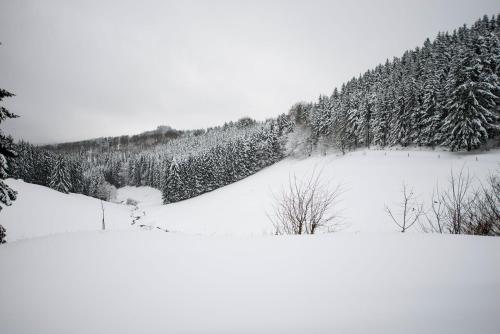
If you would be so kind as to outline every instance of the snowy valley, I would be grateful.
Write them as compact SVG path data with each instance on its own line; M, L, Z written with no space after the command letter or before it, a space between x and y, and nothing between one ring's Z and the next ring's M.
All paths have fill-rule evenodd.
M263 3L163 2L135 7L125 2L84 6L27 0L18 5L0 2L0 31L15 25L6 44L7 58L0 54L0 304L0 334L311 333L499 334L500 322L500 15L484 16L471 22L471 5L449 0L449 7L409 2L371 8L372 2L354 6L363 9L361 17L344 2L329 1L312 7L309 2L278 3L274 11ZM453 26L409 50L423 35L412 34L412 27L424 34ZM440 24L456 16L472 25ZM332 87L329 93L317 95L318 87ZM431 19L431 6L441 19Z

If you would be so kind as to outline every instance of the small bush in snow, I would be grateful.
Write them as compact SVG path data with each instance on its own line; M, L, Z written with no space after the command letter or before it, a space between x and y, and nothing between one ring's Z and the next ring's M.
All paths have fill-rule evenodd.
M137 206L138 202L136 200L129 198L127 198L126 203L126 205Z
M333 213L339 196L342 192L339 186L330 189L329 184L324 184L320 182L321 173L314 172L306 179L299 180L296 175L289 178L288 184L282 191L280 196L276 197L276 201L273 213L268 216L274 226L274 232L276 235L287 234L313 234L321 230L329 232L334 232L338 226L338 216Z

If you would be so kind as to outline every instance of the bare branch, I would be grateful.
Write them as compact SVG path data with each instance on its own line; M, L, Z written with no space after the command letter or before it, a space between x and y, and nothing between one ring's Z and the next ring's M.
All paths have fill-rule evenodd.
M392 221L400 228L402 233L406 232L410 228L416 223L418 222L421 217L424 213L423 204L417 202L416 197L414 194L413 189L407 187L407 185L403 182L402 189L402 193L403 197L401 201L398 205L400 209L400 213L399 214L400 218L398 219L393 212L388 206L385 206L385 210L388 214Z
M312 173L305 179L300 179L295 175L289 175L288 185L282 188L281 194L278 196L273 195L275 201L273 214L266 214L274 226L275 234L313 234L320 230L331 232L336 230L337 220L337 215L332 212L342 191L339 186L331 188L321 182L321 171L317 172L315 168Z

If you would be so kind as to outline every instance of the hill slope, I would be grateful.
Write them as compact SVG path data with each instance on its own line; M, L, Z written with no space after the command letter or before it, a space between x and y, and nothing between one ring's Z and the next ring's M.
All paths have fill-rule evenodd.
M316 156L301 160L286 159L267 168L243 180L195 198L165 206L148 204L144 206L145 215L140 223L190 233L234 235L234 234L259 235L272 233L272 227L265 213L272 212L274 194L279 194L282 186L287 184L289 176L295 174L299 177L307 177L313 170L321 171L324 180L334 185L341 184L344 191L337 206L337 211L343 218L344 231L353 232L390 232L396 230L384 210L384 205L394 205L401 200L401 187L403 182L413 187L420 200L428 203L434 187L438 184L442 188L446 188L451 170L457 172L464 167L477 182L484 179L500 167L500 150L481 153L461 154L438 151L423 151L368 150L351 152L345 156ZM129 197L140 199L142 195L137 193L141 188L128 187L119 190L119 196L123 199ZM162 203L160 191L153 191L148 195L156 197L156 204Z
M384 204L392 205L401 200L400 190L403 182L413 187L420 200L428 203L433 189L438 182L441 188L446 187L451 170L459 171L463 166L475 177L475 181L482 180L500 167L500 150L495 150L481 153L461 154L438 151L422 151L368 150L351 152L345 156L314 156L303 160L286 159L238 182L197 197L173 204L163 205L160 191L147 187L126 187L118 190L118 200L123 202L130 198L140 201L137 208L130 206L105 202L105 216L108 229L125 229L143 227L158 227L172 231L211 235L259 235L272 233L272 226L265 214L272 212L273 198L288 181L289 175L307 176L314 170L321 171L324 180L336 184L341 184L344 190L336 209L342 217L344 232L395 232L396 230L384 210ZM101 228L102 213L99 200L82 195L72 194L66 195L47 188L9 179L7 183L19 192L19 199L1 212L2 223L7 229L9 241L71 231L97 230ZM139 218L132 227L133 216Z
M18 192L18 199L9 207L4 208L0 215L1 224L7 229L7 242L23 239L67 232L100 230L102 225L102 217L101 200L78 194L64 194L43 186L27 183L20 180L7 179L7 184ZM118 229L129 228L131 222L130 209L123 205L107 202L104 201L106 229Z

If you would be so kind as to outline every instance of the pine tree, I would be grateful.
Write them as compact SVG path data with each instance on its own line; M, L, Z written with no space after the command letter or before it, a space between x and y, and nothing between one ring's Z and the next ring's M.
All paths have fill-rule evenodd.
M335 123L334 138L334 146L338 149L344 154L355 145L351 134L348 127L349 123L349 115L345 100L346 99L342 98L339 104L339 112Z
M444 84L448 70L448 59L444 35L439 34L435 42L430 48L430 54L424 70L423 79L423 98L421 110L423 114L423 118L422 122L423 128L419 138L416 139L418 144L429 146L434 146L442 142L440 128L444 118L444 107L443 103L444 97Z
M480 36L466 36L465 41L453 62L450 74L449 93L447 104L448 114L444 122L443 131L447 137L445 143L453 150L465 149L471 150L486 142L490 132L498 128L497 122L499 118L493 113L498 99L495 93L499 88L498 79L483 71L485 64L482 63L480 53L483 48L484 39Z
M9 187L3 180L8 177L8 171L7 158L15 158L17 155L13 147L13 142L11 137L4 135L0 128L0 212L2 209L2 205L9 206L16 199L17 195L16 191ZM10 112L4 107L0 105L0 124L6 119L19 117L18 116ZM6 231L4 227L0 225L0 244L5 243ZM6 97L11 97L14 95L5 90L0 89L0 102Z
M371 93L368 93L365 98L361 100L359 107L359 115L356 135L359 140L359 144L364 146L369 147L371 142L372 126L372 104L373 98Z
M164 204L173 203L177 202L183 199L184 186L182 180L181 180L179 164L177 162L175 158L174 158L171 163L169 170L169 174L165 183L165 186L162 193L163 200Z
M68 170L67 164L63 156L59 156L56 160L53 169L50 179L50 183L49 185L51 188L63 193L68 193L72 187Z
M393 85L391 85L390 71L391 67L388 59L381 70L381 74L376 84L375 90L377 97L375 104L373 115L373 144L383 147L388 145L392 110L394 109L394 92Z
M83 169L81 160L77 159L75 159L70 162L69 167L69 174L71 187L70 191L74 193L83 193Z
M2 244L6 243L6 232L5 228L1 225L0 226L0 244Z
M350 146L356 148L359 143L359 131L361 115L360 106L361 102L359 98L360 94L358 84L358 79L354 78L353 79L343 92L344 97L343 104L344 108L343 109L346 114L346 120L345 124L346 128L345 132L346 138L349 142Z
M0 129L0 212L2 209L2 205L10 206L12 201L15 201L17 193L6 184L3 180L8 177L8 171L7 158L13 158L17 156L17 154L14 149L13 144L12 138L3 134L3 133ZM7 119L12 118L16 118L18 116L10 112L4 107L0 105L0 124ZM4 89L0 89L0 102L5 98L15 96Z

